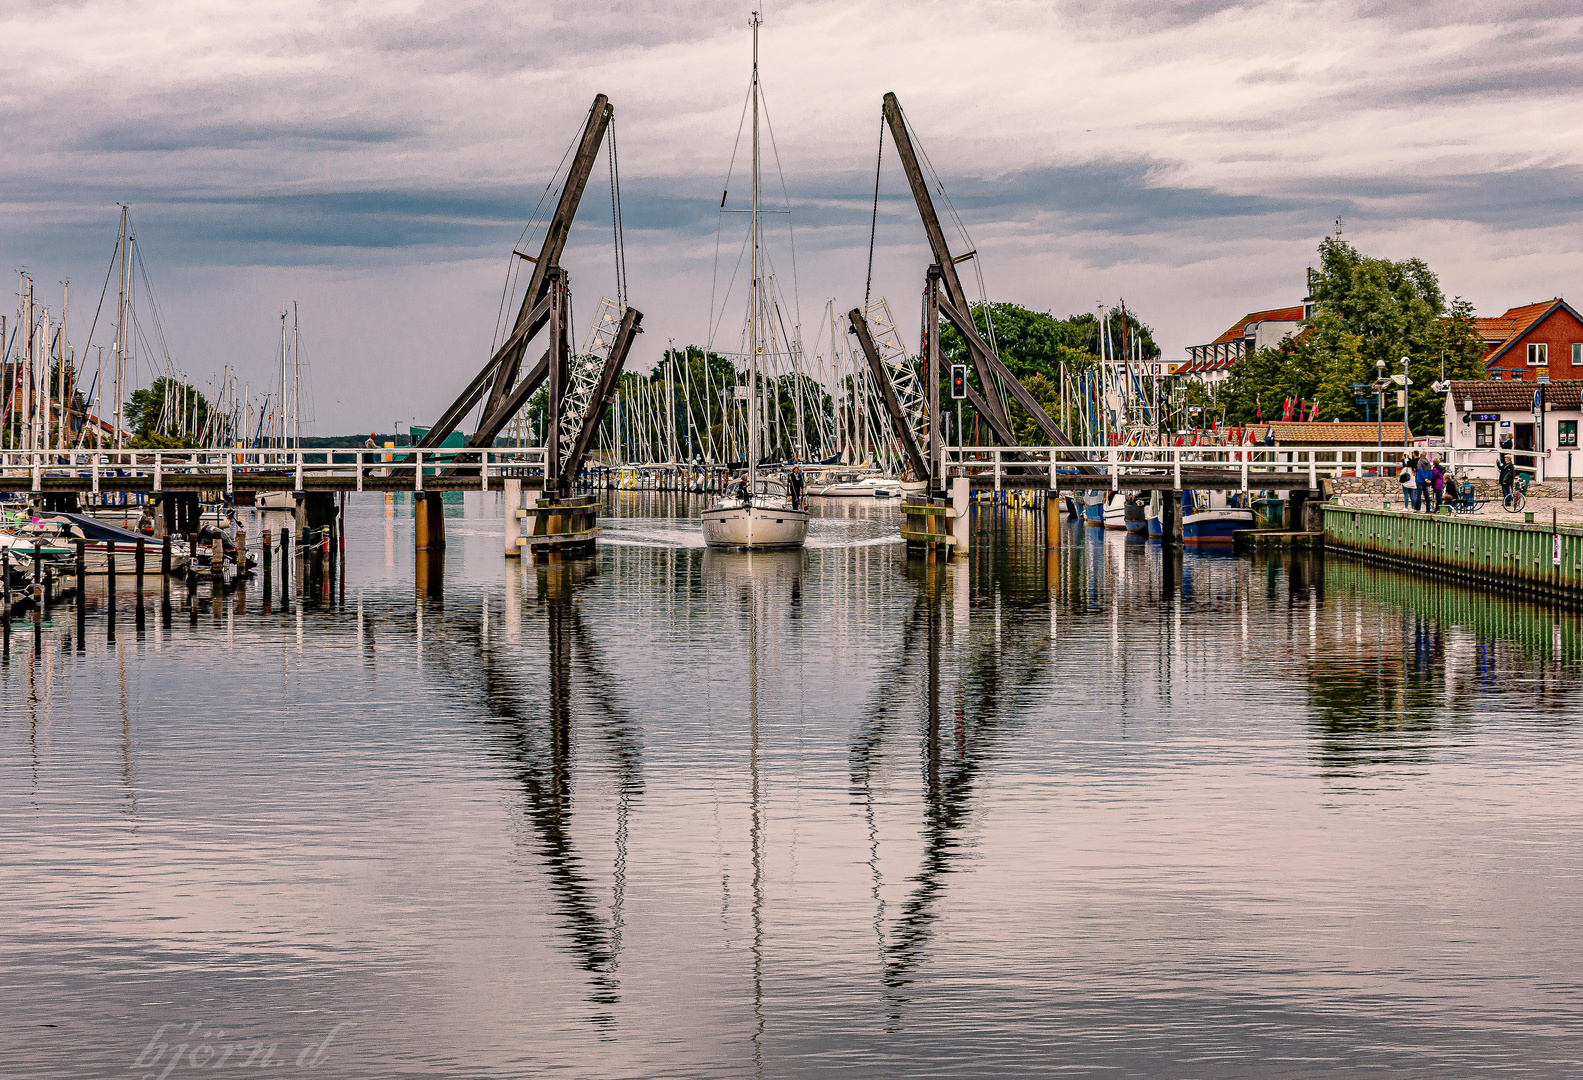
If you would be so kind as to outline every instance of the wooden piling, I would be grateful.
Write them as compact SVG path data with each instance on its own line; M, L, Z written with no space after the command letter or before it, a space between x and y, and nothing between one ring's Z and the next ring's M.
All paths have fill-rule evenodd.
M272 538L270 530L266 529L261 532L261 550L263 562L263 567L266 578L270 575L272 567Z
M75 558L76 582L79 598L79 608L85 603L86 583L86 560L85 551L87 542L83 539L77 539L75 546Z
M140 538L135 542L134 557L134 572L137 586L140 596L142 590L145 571L145 540Z
M214 583L223 589L224 549L223 540L216 538L211 541L211 577Z
M422 551L428 550L430 545L429 530L429 516L427 508L428 495L424 492L416 492L414 496L414 544L415 550Z
M1046 543L1047 550L1053 550L1059 547L1060 533L1060 519L1061 501L1058 491L1050 490L1046 492L1045 505L1045 521Z

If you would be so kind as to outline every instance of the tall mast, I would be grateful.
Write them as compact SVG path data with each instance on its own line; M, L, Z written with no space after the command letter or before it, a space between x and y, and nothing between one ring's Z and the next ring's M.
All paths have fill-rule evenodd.
M300 448L300 333L297 312L297 302L293 301L293 374L292 397L292 429L293 448Z
M285 449L287 444L287 432L285 407L287 382L286 373L286 314L283 309L281 316L280 347L280 384L281 392L276 401L275 405L273 426L276 430L279 448Z
M760 17L754 10L750 20L753 31L753 60L751 86L753 115L752 134L752 184L750 281L751 285L750 351L749 355L748 466L749 499L756 490L756 465L759 454L758 409L758 372L760 301L759 247L760 152L759 147L759 82L758 65Z
M127 239L128 207L123 203L119 230L118 249L120 256L118 262L119 276L118 303L114 352L113 405L112 415L114 448L118 450L123 448L124 442L122 435L122 384L126 343L126 330L125 323L129 264Z

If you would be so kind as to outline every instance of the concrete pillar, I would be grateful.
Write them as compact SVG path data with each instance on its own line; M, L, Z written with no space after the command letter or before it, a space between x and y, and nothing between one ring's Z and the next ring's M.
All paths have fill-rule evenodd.
M506 478L504 482L503 502L504 508L504 555L509 558L519 556L520 551L517 541L520 535L520 520L516 514L522 505L522 481L518 478Z
M972 496L969 478L960 476L952 479L951 503L956 515L952 520L952 532L955 539L955 553L966 557L970 551L971 501Z

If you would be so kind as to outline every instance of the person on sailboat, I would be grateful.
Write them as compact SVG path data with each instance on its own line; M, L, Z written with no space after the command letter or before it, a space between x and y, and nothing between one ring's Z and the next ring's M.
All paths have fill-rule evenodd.
M803 485L799 469L793 467L788 476L788 492L793 507L802 506L802 497Z
M735 495L742 503L744 507L750 505L750 494L748 481L745 476L738 479L735 486L734 491Z

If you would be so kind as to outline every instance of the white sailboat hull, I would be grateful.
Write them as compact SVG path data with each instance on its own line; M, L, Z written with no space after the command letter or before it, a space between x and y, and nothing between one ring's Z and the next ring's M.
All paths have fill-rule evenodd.
M704 511L702 515L703 530L706 544L712 547L758 550L801 547L805 542L808 529L808 515L806 511L787 508L739 507L719 507Z

